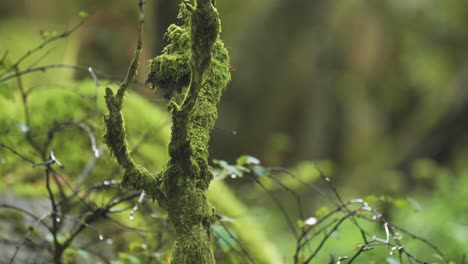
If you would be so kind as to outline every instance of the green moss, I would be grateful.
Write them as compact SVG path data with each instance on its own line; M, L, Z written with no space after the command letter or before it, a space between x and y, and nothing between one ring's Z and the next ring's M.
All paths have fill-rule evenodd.
M122 97L114 95L112 89L106 87L105 99L109 113L103 117L105 130L104 137L105 142L117 160L124 170L124 175L122 185L128 188L138 190L144 190L151 196L158 199L162 204L164 202L160 200L164 198L160 191L159 184L159 180L155 177L144 167L136 163L130 155L130 153L127 141L127 134L125 130L125 126L123 116L121 112L122 102Z
M101 113L105 109L102 97L104 89L98 87L98 109L97 114L94 118L94 96L95 90L94 83L90 82L72 83L66 86L50 86L46 88L33 90L28 99L28 103L31 114L31 123L30 128L33 132L34 139L42 146L47 138L47 130L57 124L67 121L76 121L85 120L84 123L92 129L96 139L96 143L98 147L103 145L103 132L101 128ZM126 134L130 145L134 146L144 138L143 142L132 156L150 171L160 171L168 160L167 147L170 135L169 116L165 111L155 106L136 94L126 94L125 106L122 112L126 119L126 125L132 129ZM58 171L71 181L78 179L81 173L93 155L90 138L84 130L76 126L69 126L55 134L50 146L54 151L57 158L64 164L65 168ZM0 132L7 131L7 134L3 134L0 141L37 162L41 161L25 138L25 134L20 129L18 124L23 122L23 107L18 97L15 102L0 99L0 107L6 114L0 116ZM14 182L37 182L43 180L44 171L42 167L34 168L28 163L4 149L0 149L3 155L4 163L0 165L0 172L2 176L10 175ZM116 176L111 173L115 171L115 163L109 161L107 149L97 162L85 184L93 184Z
M191 228L190 232L186 233L179 234L174 245L173 252L173 257L171 261L172 264L198 264L215 263L215 261L211 242L209 235L206 231L206 227L200 225L196 225Z
M214 263L210 231L210 220L213 216L213 209L206 199L205 192L213 178L208 163L208 147L211 133L217 117L217 105L230 78L228 53L219 37L220 25L218 14L211 1L199 0L195 8L186 2L181 3L179 15L182 26L171 25L166 35L170 43L163 49L163 54L152 60L148 77L148 82L155 88L160 88L164 97L170 100L169 107L172 113L172 135L169 147L170 160L161 175L161 191L167 199L166 207L170 219L176 230L177 237L173 253L173 263Z
M165 99L170 99L177 93L181 93L183 88L188 86L190 81L190 60L191 56L190 43L190 33L186 28L186 26L189 21L190 13L187 8L187 5L181 4L179 13L179 17L183 22L185 26L170 25L165 35L169 43L163 50L162 54L151 60L149 73L147 79L147 81L154 89L159 88Z
M137 164L130 155L124 121L121 111L123 96L127 83L123 83L116 96L110 88L107 88L105 98L109 113L104 116L105 132L104 138L112 153L124 170L123 185L138 190L143 189L158 200L159 204L168 211L169 218L176 231L176 240L173 252L173 263L214 263L214 259L210 231L210 224L214 210L207 200L205 192L209 185L212 177L208 163L208 147L211 133L217 117L217 105L230 78L228 53L219 37L220 25L217 12L211 0L198 0L195 7L184 1L180 6L179 18L183 22L182 26L171 25L166 35L170 44L163 49L163 54L152 60L147 80L153 88L159 87L164 97L170 100L169 107L172 114L172 135L169 147L170 159L162 173L156 178L151 175L147 169ZM138 57L137 52L127 75L132 76L138 70L135 62Z

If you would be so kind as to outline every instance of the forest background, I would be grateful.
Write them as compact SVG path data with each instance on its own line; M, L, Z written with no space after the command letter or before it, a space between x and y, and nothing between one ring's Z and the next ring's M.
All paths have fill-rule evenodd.
M345 0L323 1L289 0L218 1L218 10L223 21L222 37L231 56L232 81L222 99L210 149L211 158L233 162L240 156L246 154L256 157L265 165L287 168L305 178L312 183L319 178L313 166L319 166L336 184L343 198L372 197L393 202L382 207L389 219L436 244L451 260L462 260L468 242L468 179L468 53L468 1L396 0L383 1ZM8 1L0 1L0 55L8 51L8 58L17 58L48 36L71 28L80 21L80 11L90 14L84 24L70 36L55 45L41 63L60 63L90 66L112 76L124 76L132 55L136 36L135 23L137 15L133 1ZM229 186L249 208L248 212L283 256L292 256L292 250L287 238L289 232L274 205L252 182L244 179L225 179ZM163 34L170 23L175 22L178 1L147 1L143 62L159 54L164 44ZM62 84L71 80L91 80L89 73L70 71L48 71L31 77L31 82ZM300 185L295 189L306 203L303 209L307 215L314 215L322 205L317 192ZM140 84L131 88L164 112L166 102ZM0 169L3 189L20 182L12 178L7 165ZM0 86L4 106L20 102L9 99L6 86ZM13 158L4 148L0 153L0 164L9 164ZM287 195L273 188L280 200L287 201ZM147 71L143 65L138 79L143 82ZM352 244L345 233L339 240L346 245ZM161 147L158 160L164 160L165 148ZM425 248L414 248L424 256Z

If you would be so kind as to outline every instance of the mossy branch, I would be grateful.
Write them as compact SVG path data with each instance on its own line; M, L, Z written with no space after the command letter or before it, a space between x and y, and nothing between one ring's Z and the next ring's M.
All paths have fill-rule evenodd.
M171 25L166 33L169 43L164 49L162 54L151 61L150 70L147 81L154 88L160 88L164 96L170 100L169 107L172 111L172 137L169 148L170 159L163 176L165 183L163 191L169 196L171 192L185 185L193 183L198 187L205 190L212 178L208 164L208 148L211 132L217 117L217 105L230 78L228 53L219 37L221 29L218 13L211 0L207 1L196 1L195 8L185 0L180 6L179 17L183 23L181 26Z
M142 49L142 43L144 19L144 4L143 0L138 0L139 14L139 21L137 43L132 61L130 65L126 76L116 94L109 88L106 88L105 101L109 112L104 117L104 123L105 133L104 138L106 143L117 160L124 170L122 185L128 188L139 190L143 190L154 197L158 197L159 195L157 180L149 171L135 162L132 158L129 151L126 135L124 119L121 111L124 96L129 84L135 79L138 69L140 56Z
M214 210L207 200L205 193L213 177L208 164L208 147L211 133L217 117L217 105L230 79L228 53L219 37L221 29L218 13L212 0L197 0L195 6L184 0L180 6L179 18L183 25L171 25L166 33L169 43L164 49L162 54L151 61L150 70L147 81L154 88L159 88L165 98L170 99L169 108L172 114L172 134L169 150L170 159L161 175L161 191L167 199L166 208L177 235L173 253L172 263L180 264L193 263L201 263L206 264L215 262L211 243L210 224L214 216Z
M160 205L168 211L169 218L176 231L176 239L173 251L172 263L178 264L197 263L207 264L215 262L211 241L210 224L214 215L214 210L207 200L205 193L213 177L208 164L208 147L212 130L217 117L217 105L230 78L228 53L219 37L220 31L220 23L217 11L212 0L197 0L194 6L184 0L180 6L179 18L184 22L182 26L171 25L166 35L170 44L164 48L163 53L152 61L148 81L154 87L161 87L164 96L170 100L169 107L172 113L172 136L169 148L170 159L163 172L156 178L140 165L136 164L129 153L123 117L121 113L123 98L128 85L134 78L138 69L138 62L141 51L141 42L143 23L143 2L139 0L140 23L137 47L126 78L116 94L107 87L105 98L109 112L104 118L106 130L105 140L111 151L125 171L123 185L127 187L145 191L157 199Z

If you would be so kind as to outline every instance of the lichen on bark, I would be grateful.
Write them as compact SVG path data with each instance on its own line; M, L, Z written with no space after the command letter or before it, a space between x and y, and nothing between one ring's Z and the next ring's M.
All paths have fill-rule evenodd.
M123 95L129 82L130 73L115 96L111 89L106 89L106 101L109 112L104 118L106 130L105 139L113 154L125 171L122 184L126 187L145 191L156 199L161 206L168 211L169 218L176 231L176 240L173 248L172 263L178 264L195 263L215 263L210 232L210 224L213 219L214 209L207 200L205 193L212 179L212 175L208 162L208 147L211 133L217 117L217 105L230 79L228 53L219 37L221 29L219 17L213 0L196 0L193 6L189 1L183 1L180 6L179 17L182 25L171 25L166 33L169 43L164 49L162 54L151 61L148 82L154 88L159 88L165 98L169 100L168 106L172 115L172 134L169 146L169 160L164 170L156 176L151 175L145 168L139 165L132 159L128 150L123 118L121 111ZM135 58L130 68L132 72L137 72L134 66ZM141 51L141 47L135 54L136 59Z

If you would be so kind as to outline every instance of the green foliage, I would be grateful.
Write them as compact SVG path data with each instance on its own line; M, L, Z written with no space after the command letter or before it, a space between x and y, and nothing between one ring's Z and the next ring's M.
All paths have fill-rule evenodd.
M133 255L122 252L121 251L118 255L118 260L113 261L110 263L115 264L140 264L142 263L140 259L137 257Z
M264 177L270 174L270 170L267 168L260 165L260 161L256 158L248 155L244 155L239 157L235 165L230 165L227 161L221 160L213 160L214 164L218 165L219 167L212 169L213 177L218 180L222 180L228 177L233 178L238 178L236 177L242 178L245 173L252 173L256 176L260 177Z
M79 17L82 18L86 18L90 15L85 11L80 11L79 13Z
M242 103L248 106L241 109L239 126L246 130L234 145L257 153L266 149L264 155L273 158L268 164L290 163L289 156L270 155L277 152L296 153L303 158L328 155L328 148L339 162L331 166L338 181L354 192L375 193L364 198L370 205L394 212L389 217L441 244L455 254L463 250L466 225L460 212L466 211L461 202L465 200L462 176L456 177L440 170L431 157L413 163L409 179L398 170L380 173L383 169L399 166L399 162L417 149L414 143L423 141L424 145L431 145L438 140L419 140L445 121L444 114L456 111L465 94L451 84L460 82L466 58L464 49L467 39L464 30L466 19L466 3L454 0L434 2L383 1L376 4L363 1L344 2L338 5L303 0L303 8L297 11L290 0L283 3L243 1L221 2L221 9L229 7L230 25L229 45L236 53L236 66L239 81L233 91L233 98L242 98ZM25 130L40 131L66 119L79 120L93 111L92 99L94 88L90 82L86 84L88 91L79 94L63 91L63 87L52 87L51 93L62 93L54 98L48 93L35 91L31 94L32 126L26 127L19 96L11 91L16 88L14 82L0 83L0 133L9 134L0 141L39 161L24 140ZM188 97L191 66L190 34L180 26L172 26L167 34L170 44L161 56L152 61L149 81L160 89L164 97L171 99L171 109L180 109ZM0 185L2 192L15 185L16 194L36 196L45 194L39 172L4 148L0 148L0 173L5 176ZM75 180L92 154L89 139L84 131L64 130L55 137L52 145L61 161L67 166L61 172ZM134 146L152 129L147 124L153 124L160 132L151 108L129 94L124 107L129 145ZM248 173L260 176L268 190L278 193L281 188L266 181L272 171L253 158L243 155L234 165L224 161L215 161L214 178L241 177ZM133 157L150 171L161 171L168 157L164 151L170 131L164 127L164 135L147 138L152 144L141 145ZM10 21L3 21L1 47L14 47L9 56L25 51L39 31L16 33L20 27ZM279 217L266 209L253 208L252 212L242 211L242 215L259 214L253 227L242 223L235 232L240 239L249 238L249 233L259 230L259 226L272 226ZM313 183L321 176L313 162L301 162L291 168L292 172L305 183ZM337 252L353 243L359 234L347 231L352 229L345 226L336 232L337 245L324 251ZM456 147L449 146L450 154L445 158L458 161L460 172L466 167L466 140L457 141ZM107 179L114 164L103 157L93 171L89 184L96 179ZM25 77L26 86L35 86L39 81L64 79L65 74L41 73L39 78ZM367 253L369 262L379 256L378 263L396 263L396 257L383 257L387 252ZM291 177L281 177L281 181L292 189L302 191L306 185ZM228 199L225 191L209 199L222 204L220 196L230 201L225 207L227 211L238 206L236 198ZM317 219L331 211L330 207L319 204L308 212ZM68 56L60 48L44 61L59 62ZM281 226L274 228L280 246L288 243ZM90 124L101 144L100 120L96 117ZM184 26L190 23L190 7L186 6L180 13ZM265 34L269 30L257 30L260 24L270 24L280 38ZM240 197L258 198L252 189L241 187ZM406 184L415 181L415 187L409 196L400 193ZM45 38L55 34L46 30L39 35ZM324 15L311 15L308 10L320 10ZM241 21L235 11L239 5L243 13ZM422 182L429 189L435 188L434 194L420 187ZM191 181L177 180L179 185L190 185ZM252 111L248 101L257 106L260 111ZM392 194L382 196L379 187ZM285 41L281 40L286 33L292 37ZM327 263L330 256L324 256L320 261ZM127 178L139 173L137 167ZM182 172L181 167L173 167L174 172ZM309 193L303 193L309 199L316 199ZM17 34L5 35L5 31L13 31ZM88 13L81 11L79 17L85 17ZM10 70L0 65L0 72ZM40 119L35 114L46 112ZM42 143L47 137L38 135ZM330 174L323 166L319 166L326 174ZM265 47L265 38L271 45ZM198 170L196 162L189 161ZM300 87L314 87L306 90Z
M60 86L51 86L45 89L38 89L33 91L28 98L28 103L30 111L30 128L25 128L33 131L36 140L42 145L47 139L47 129L53 128L57 123L66 122L78 122L86 118L91 117L87 123L95 137L97 147L103 145L99 114L104 110L103 101L98 99L97 114L94 118L94 96L96 91L93 82L73 83L67 88ZM129 136L129 141L135 145L140 141L145 140L134 155L139 161L153 171L160 170L167 159L165 151L169 136L168 118L167 114L135 94L128 94L124 115L128 118L128 123L133 129ZM61 130L53 140L51 146L58 158L65 166L63 172L76 179L85 167L90 158L94 155L90 138L86 132L75 125L71 125ZM23 124L17 121L23 119L22 104L4 100L0 100L0 107L8 112L0 117L0 123L3 128L10 131L7 136L2 137L2 142L9 144L21 153L33 153L31 147L25 138ZM2 168L4 174L16 173L24 176L40 174L43 172L25 165L24 161L10 153L6 153L5 164ZM110 175L112 165L104 159L99 159L92 172L93 176L87 182L94 182L107 179ZM102 98L102 89L97 87L97 98ZM152 147L148 146L147 142L152 142ZM15 181L22 180L16 176ZM2 154L6 150L2 148Z
M447 170L439 167L435 173L438 175L434 179L434 190L428 193L423 192L417 193L417 206L392 210L392 216L398 221L402 223L401 225L429 241L433 241L444 253L457 263L462 259L462 255L466 253L466 245L468 242L468 233L466 232L468 223L465 219L467 218L468 207L466 203L462 202L468 200L468 191L466 187L468 183L468 174L466 171L460 175L455 175ZM415 247L416 252L423 255L427 248L421 247ZM435 228L427 228L430 226Z
M214 225L210 226L218 238L217 239L219 244L221 248L224 253L228 253L234 248L237 243L236 240L236 233L220 225Z

